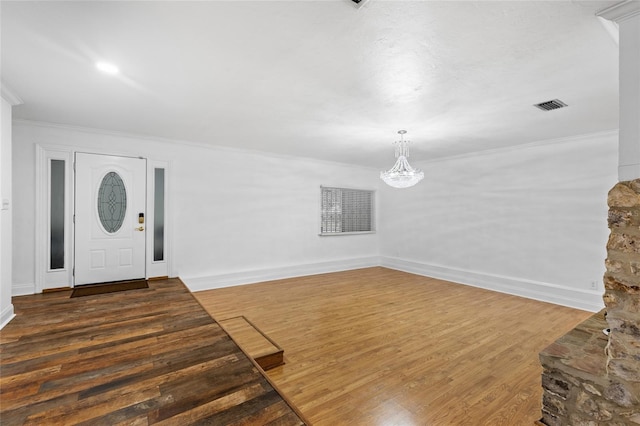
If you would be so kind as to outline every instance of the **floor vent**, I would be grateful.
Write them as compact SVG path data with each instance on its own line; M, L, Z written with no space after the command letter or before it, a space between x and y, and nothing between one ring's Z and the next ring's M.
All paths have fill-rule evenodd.
M568 105L557 99L553 99L555 100L552 100L533 105L543 111L549 111L565 107Z

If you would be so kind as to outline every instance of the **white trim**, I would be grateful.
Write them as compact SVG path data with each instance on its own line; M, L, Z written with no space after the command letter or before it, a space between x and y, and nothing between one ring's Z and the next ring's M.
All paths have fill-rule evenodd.
M216 150L249 155L258 155L272 158L293 160L297 161L302 160L306 160L326 164L360 168L371 170L377 170L377 168L350 163L318 159L319 158L297 156L277 153L270 151L264 151L256 149L234 147L209 143L178 139L172 139L155 136L102 129L77 126L55 123L22 119L13 119L13 125L19 125L66 130L102 135L156 142L166 143L172 145L185 146L212 150ZM109 154L107 151L102 153Z
M73 165L75 152L88 152L85 147L74 145L60 145L36 143L36 171L35 262L35 284L12 285L12 296L41 293L46 288L73 286L74 250L74 228L73 219L75 194ZM62 159L66 160L65 178L66 182L65 205L66 210L65 233L65 269L61 270L50 271L48 267L48 219L49 179L48 172L50 159ZM151 169L156 165L165 168L165 241L165 261L161 268L150 262L151 258L147 252L145 271L147 276L172 276L174 260L172 246L172 226L168 223L170 219L169 198L171 181L170 176L170 161L161 161L139 156L136 152L110 151L99 149L92 149L90 153L94 154L141 158L145 158L147 162L147 181ZM146 206L152 203L153 195L150 191L153 187L147 184L146 195ZM151 238L147 237L146 248L148 253L148 245ZM147 216L152 215L152 210L147 209Z
M12 106L20 105L23 104L23 100L12 90L8 87L4 81L0 81L0 96L8 102Z
M35 226L35 285L32 293L41 293L43 289L50 288L72 286L73 254L73 200L74 196L73 189L73 152L63 149L42 146L37 143L36 148L36 196L35 205L36 209ZM49 262L49 230L50 190L49 179L50 163L52 159L65 160L65 268L58 270L50 270L48 266Z
M550 303L588 311L596 312L604 308L604 304L601 291L583 290L555 284L485 273L452 268L424 263L383 256L381 260L381 266L415 274L450 281L457 284L462 284Z
M619 181L629 181L634 180L640 177L640 164L633 164L631 165L620 165L618 168L618 177Z
M618 23L609 20L599 15L597 18L607 32L611 37L618 47L619 45L619 27Z
M171 239L169 237L170 227L169 197L168 184L170 181L169 173L170 167L170 162L149 160L147 172L147 216L145 226L147 230L147 278L165 276L170 276L168 259L172 259L170 244ZM160 261L154 261L154 223L155 211L154 207L155 181L155 168L164 169L164 260Z
M310 157L300 157L272 152L210 144L198 142L121 132L39 121L35 121L23 119L13 119L13 125L19 125L77 131L92 134L107 135L124 138L133 138L150 141L161 142L173 145L179 145L249 154L262 155L273 158L302 160L303 159L320 163L360 168L379 171L379 168L350 163L324 160ZM448 155L425 160L412 160L418 163L429 163L467 158L504 152L509 152L541 146L561 144L582 141L586 139L598 139L611 136L616 138L617 144L618 128L604 131L558 138L539 140L526 143L482 150L474 151L456 155ZM128 154L108 151L93 150L97 153L108 155L129 155L138 156L137 151L129 151ZM335 185L321 185L325 186L340 187L340 183ZM80 148L74 146L74 150L80 150Z
M365 268L379 266L380 260L377 256L371 257L357 258L291 266L239 272L201 277L181 277L182 280L192 292L261 282L280 279L300 277L303 276Z
M444 156L426 160L414 160L416 164L425 164L469 158L473 158L481 156L485 156L518 151L525 149L532 149L549 145L556 145L579 142L590 140L599 140L603 138L612 138L612 142L618 143L618 129L610 130L566 137L550 139L540 140L527 143L474 151L456 155Z
M321 237L334 236L357 235L370 234L376 234L377 230L374 230L370 231L364 231L344 232L332 232L323 233L321 232L317 235Z
M275 280L379 266L414 274L449 281L455 284L466 285L568 307L594 312L601 310L604 306L602 292L594 290L583 290L555 284L485 273L471 271L383 256L384 257L369 257L265 269L199 277L182 277L182 281L186 284L190 291L195 292Z
M636 0L626 0L601 10L596 13L596 16L604 18L618 23L639 15L640 15L640 2Z
M16 316L14 312L14 308L12 304L9 304L0 314L0 330L3 328Z

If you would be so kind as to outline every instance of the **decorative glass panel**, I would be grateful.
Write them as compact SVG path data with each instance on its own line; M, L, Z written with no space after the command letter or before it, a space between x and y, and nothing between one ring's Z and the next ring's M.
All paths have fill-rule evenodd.
M165 170L162 168L155 168L154 181L154 240L153 244L154 256L154 261L160 261L164 260L164 193L165 189L164 174Z
M65 255L65 160L52 160L50 163L50 257L50 270L64 269Z
M124 221L127 205L126 189L124 183L119 175L115 172L109 172L103 179L100 185L98 193L98 213L100 221L106 232L111 233L117 232L121 227Z

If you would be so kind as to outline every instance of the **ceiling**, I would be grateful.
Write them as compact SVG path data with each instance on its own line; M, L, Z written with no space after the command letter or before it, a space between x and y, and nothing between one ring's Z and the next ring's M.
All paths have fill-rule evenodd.
M616 1L399 1L369 0L359 7L349 0L299 1L127 1L117 2L25 1L1 1L1 81L25 102L14 108L14 118L47 122L342 162L384 169L393 163L392 145L402 128L412 142L411 161L420 161L618 128L618 47L594 13ZM557 98L569 107L544 113L531 105ZM110 76L97 71L95 61L109 61L120 67L120 75Z

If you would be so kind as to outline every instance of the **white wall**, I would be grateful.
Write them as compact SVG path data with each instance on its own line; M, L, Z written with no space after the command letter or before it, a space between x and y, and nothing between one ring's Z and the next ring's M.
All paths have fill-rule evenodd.
M601 307L603 264L608 233L606 195L617 180L617 133L613 132L539 143L431 162L411 163L424 169L426 179L415 187L403 190L391 189L378 180L378 170L303 159L161 141L19 122L14 124L14 233L22 238L14 240L14 292L22 292L34 283L34 143L52 144L118 154L139 155L170 162L169 190L174 262L170 274L180 276L194 290L382 264L389 267L594 311ZM319 185L377 189L378 233L370 235L318 237Z
M12 286L12 195L11 187L12 183L12 107L10 103L3 98L0 98L1 102L0 149L0 203L4 200L8 200L8 207L0 209L0 329L15 316L11 300Z
M632 180L640 178L640 46L640 2L619 5L630 9L626 15L617 20L620 29L619 72L620 88L619 92L620 110L620 135L619 176L620 181Z
M378 265L378 234L332 237L319 237L319 203L320 185L331 185L370 189L377 189L376 170L297 158L292 158L221 148L214 148L85 130L16 121L14 125L14 186L15 201L14 232L22 238L14 240L14 294L25 294L35 287L34 229L35 213L35 144L62 146L75 149L125 155L138 155L156 160L169 161L169 199L170 207L173 262L170 274L181 277L193 290L293 276Z
M594 311L604 306L602 302L604 263L608 233L607 222L607 192L617 182L617 133L601 134L533 144L523 148L499 150L433 162L411 164L424 170L426 178L415 187L405 190L381 189L381 205L379 223L382 263L389 267Z

